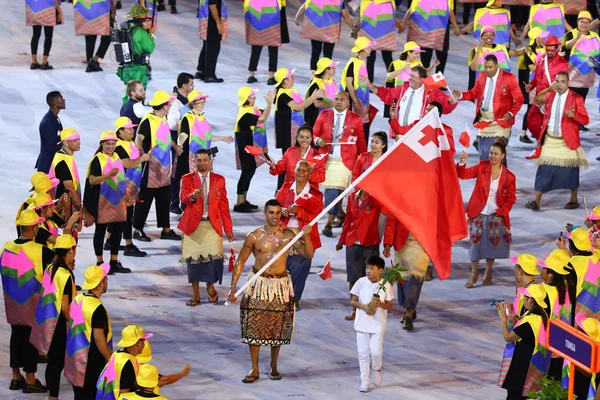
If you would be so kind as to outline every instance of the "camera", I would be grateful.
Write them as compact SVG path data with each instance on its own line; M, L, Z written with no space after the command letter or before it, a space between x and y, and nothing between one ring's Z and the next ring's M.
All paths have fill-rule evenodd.
M208 149L208 151L210 155L210 156L214 158L218 152L218 147L212 147Z

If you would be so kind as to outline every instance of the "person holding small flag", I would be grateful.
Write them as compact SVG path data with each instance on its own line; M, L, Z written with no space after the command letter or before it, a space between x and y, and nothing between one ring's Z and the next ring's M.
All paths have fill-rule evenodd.
M223 266L225 257L223 249L223 232L231 243L234 238L225 181L224 177L212 171L213 164L210 151L206 149L199 149L195 155L195 171L188 173L182 177L180 194L181 202L186 205L178 227L183 232L182 249L182 261L187 264L188 280L192 285L194 297L186 302L186 306L197 306L200 302L199 282L206 282L210 302L216 304L218 300L218 294L214 286L217 281L221 285L223 274Z
M469 256L471 263L471 276L465 287L472 288L479 276L478 266L481 259L486 259L486 270L482 285L487 286L492 284L492 269L495 259L504 259L509 257L510 245L512 241L509 214L516 200L516 176L501 164L506 156L506 143L503 139L499 138L491 145L487 161L480 161L476 166L466 168L467 155L465 151L461 153L459 162L456 166L457 174L460 179L477 179L472 195L467 206L467 211L470 242Z
M499 138L507 143L511 133L511 129L515 122L515 117L523 104L524 99L515 76L499 68L498 58L492 54L488 54L484 60L485 73L479 75L475 85L471 90L462 93L456 89L452 89L454 96L460 101L477 101L476 115L473 122L474 126L478 128L478 135L479 143L478 148L481 161L488 160L491 147ZM505 157L502 162L506 165Z
M245 86L238 90L237 95L239 100L238 105L239 108L235 128L236 160L236 168L242 170L237 185L237 201L233 209L234 212L245 213L250 213L259 207L252 204L247 201L247 193L253 176L257 168L263 161L245 151L246 146L251 146L255 145L267 152L267 143L265 123L268 119L275 96L274 92L269 91L265 97L266 105L264 110L260 110L255 104L256 100L256 93L258 90Z

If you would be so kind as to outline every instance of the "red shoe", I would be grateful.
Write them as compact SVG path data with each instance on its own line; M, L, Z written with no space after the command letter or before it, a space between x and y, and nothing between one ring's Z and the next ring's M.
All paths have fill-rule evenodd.
M535 148L529 156L525 157L528 160L536 159L540 157L542 149L539 145L538 147Z

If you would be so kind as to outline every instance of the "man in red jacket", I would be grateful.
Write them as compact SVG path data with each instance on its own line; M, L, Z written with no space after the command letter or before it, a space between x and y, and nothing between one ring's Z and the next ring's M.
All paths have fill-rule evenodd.
M360 278L366 276L366 260L372 256L379 255L380 236L378 223L381 212L381 204L366 192L362 190L351 194L348 198L348 204L346 210L346 216L336 249L338 251L346 245L346 259L347 281L351 290L355 282ZM346 320L354 320L356 310L354 309L351 314L345 317Z
M279 223L285 228L292 229L296 233L310 223L323 209L323 194L308 183L313 169L311 165L307 160L301 160L296 164L295 175L295 181L285 183L274 198L282 205L282 217ZM306 280L309 274L312 260L293 250L286 260L286 265L291 277L294 289L294 297L297 312L300 308L299 300L301 300ZM312 226L310 237L315 250L321 247L321 245L317 223Z
M234 239L232 223L227 196L225 178L211 171L212 162L209 150L203 149L197 151L195 160L196 170L183 176L181 181L180 200L186 206L178 227L183 232L182 253L182 259L187 263L188 281L192 284L193 296L185 305L194 306L200 304L199 282L206 282L210 302L217 303L218 295L214 286L214 282L222 283L224 255L222 237L224 231L230 243Z
M422 80L427 77L427 70L421 66L416 66L411 69L409 80L402 85L393 88L379 87L374 85L365 77L360 77L364 84L388 106L396 105L394 115L390 114L389 122L390 126L390 137L394 138L398 140L400 135L405 134L413 124L422 118L426 113L427 106L433 102L436 102L442 105L442 114L448 114L454 110L458 103L457 99L453 96L448 96L438 88L426 88Z
M549 88L555 80L558 73L563 72L568 73L568 69L569 63L562 57L558 54L559 48L561 43L556 36L548 36L545 42L546 54L537 58L534 77L530 83L525 85L525 88L528 92L535 89L537 93L541 93L545 89ZM531 107L527 117L527 125L533 137L538 140L542 137L543 132L540 128L543 116L538 107Z
M354 165L359 155L367 150L364 134L363 122L358 114L349 110L349 94L343 90L335 93L333 109L324 110L317 118L314 128L314 142L320 149L321 153L329 153L326 165L326 178L322 185L325 190L325 205L332 203L348 186L350 182ZM327 237L333 236L332 227L338 227L342 225L344 218L340 200L328 213L328 221L322 232ZM338 223L334 225L335 216L338 216Z
M541 127L543 134L541 140L542 144L535 181L535 200L526 203L526 207L533 210L539 210L542 194L557 189L571 189L571 197L564 209L575 209L579 207L577 196L577 191L579 184L579 167L588 167L589 163L580 144L579 126L589 124L589 119L583 97L568 89L569 78L567 73L562 71L557 73L555 83L542 91L536 97L536 105L540 106L543 117Z
M511 129L515 122L515 117L524 102L524 98L517 81L514 75L499 68L497 57L491 53L484 58L484 73L479 74L474 87L470 90L462 93L455 88L452 93L460 100L477 101L476 115L473 122L478 128L478 135L480 160L488 160L490 148L497 138L503 138L507 143L511 133ZM503 162L506 166L506 157Z

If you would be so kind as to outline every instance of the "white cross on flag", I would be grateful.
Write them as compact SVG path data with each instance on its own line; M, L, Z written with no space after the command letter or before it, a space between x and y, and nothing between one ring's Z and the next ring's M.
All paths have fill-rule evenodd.
M423 78L423 82L428 89L440 88L448 86L448 84L445 78L441 72L439 72L435 74L424 79Z

